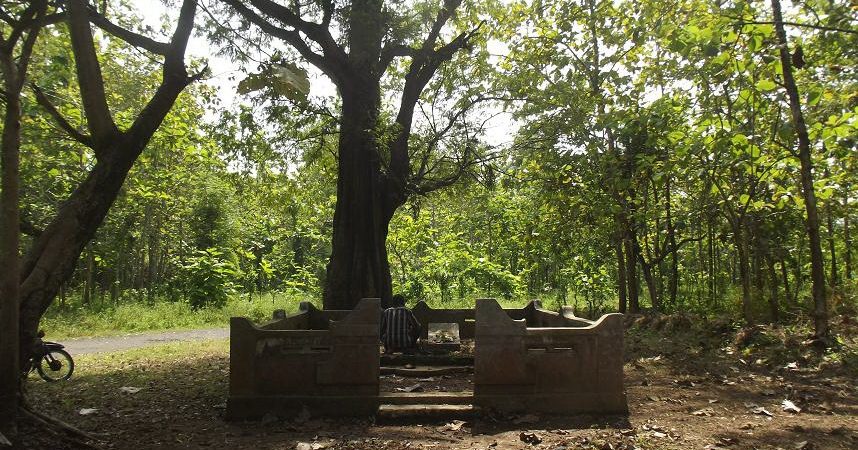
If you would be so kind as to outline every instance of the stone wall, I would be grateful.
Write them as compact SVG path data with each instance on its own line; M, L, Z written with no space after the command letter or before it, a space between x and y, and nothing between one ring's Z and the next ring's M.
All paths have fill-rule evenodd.
M378 405L379 381L379 344L380 308L378 299L363 299L353 311L320 311L308 304L302 304L298 313L259 327L244 318L232 318L230 324L230 391L227 407L227 417L231 419L259 418L268 412L280 416L296 415L306 408L313 415L367 416L374 413Z
M478 406L509 412L521 411L552 413L626 413L628 409L623 383L623 326L621 314L608 314L593 322L574 317L568 309L559 314L541 310L532 302L533 308L518 319L504 311L494 299L479 299L476 306L474 398Z

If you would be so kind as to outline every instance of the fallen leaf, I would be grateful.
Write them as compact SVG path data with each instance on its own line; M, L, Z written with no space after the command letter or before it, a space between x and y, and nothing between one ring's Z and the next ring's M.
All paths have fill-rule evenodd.
M93 408L84 408L80 410L79 409L79 414L82 415L89 415L94 413L98 411L97 409Z
M465 421L459 420L455 420L439 428L439 431L459 431L466 423Z
M782 409L787 412L794 413L796 414L801 412L801 408L797 407L792 401L784 399L782 403Z
M714 409L710 408L704 408L699 410L691 412L692 415L699 416L703 416L710 417L714 415L715 413Z
M752 410L752 413L760 415L764 415L769 417L773 417L773 414L767 410L763 407L757 407Z
M397 391L409 393L416 392L420 392L424 389L421 387L423 386L418 383L413 385L402 388L396 388Z

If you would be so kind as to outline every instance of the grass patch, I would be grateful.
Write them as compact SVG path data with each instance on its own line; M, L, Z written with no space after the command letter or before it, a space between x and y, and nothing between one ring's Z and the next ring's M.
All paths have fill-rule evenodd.
M74 337L109 336L136 332L227 327L231 316L242 316L258 322L268 320L275 309L284 309L290 312L297 310L299 302L313 300L309 296L296 294L289 295L283 294L266 295L261 298L233 297L222 307L205 307L194 310L187 302L158 299L151 301L122 301L115 304L106 303L86 305L70 304L64 307L55 304L47 312L41 324L49 339L58 340Z

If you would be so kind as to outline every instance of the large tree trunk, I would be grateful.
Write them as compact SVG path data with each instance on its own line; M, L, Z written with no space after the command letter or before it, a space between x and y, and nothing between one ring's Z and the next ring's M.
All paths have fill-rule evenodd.
M18 342L19 254L19 163L21 106L20 101L20 89L15 89L16 81L15 70L11 55L3 54L5 102L5 114L0 157L0 171L2 171L2 191L0 195L0 272L0 432L13 436L17 433L16 422L18 399L18 387L20 378Z
M29 1L14 19L8 16L9 11L4 12L6 22L0 35L0 71L3 78L1 94L5 104L2 137L0 143L0 432L8 439L17 439L17 419L22 370L20 343L20 311L18 306L20 297L20 260L19 256L20 236L20 156L21 134L21 93L26 79L33 48L43 25L41 21L47 11L47 1Z
M391 201L387 185L381 171L380 153L375 135L380 105L380 89L377 81L367 81L364 86L342 92L343 103L340 127L337 196L333 227L332 252L327 268L324 295L324 309L352 309L362 297L379 297L385 305L391 297L392 286L386 244L389 223L398 204Z
M810 141L803 114L801 109L799 92L793 76L792 68L787 39L782 16L780 0L771 0L775 29L779 44L779 54L782 66L784 86L788 96L793 125L798 139L799 155L801 166L801 183L806 212L806 230L809 240L811 259L811 269L812 295L814 303L814 308L813 312L815 329L814 336L821 341L827 341L830 334L824 270L824 261L821 248L818 211L813 182L813 168Z

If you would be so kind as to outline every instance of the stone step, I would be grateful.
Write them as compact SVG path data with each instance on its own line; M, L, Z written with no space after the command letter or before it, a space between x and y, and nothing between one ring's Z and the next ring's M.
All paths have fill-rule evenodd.
M451 355L413 354L412 355L402 354L382 354L380 361L382 366L403 366L407 364L411 364L415 366L472 366L474 362L473 356Z
M470 404L460 405L443 404L439 405L404 405L382 404L379 408L376 414L376 423L405 422L415 420L425 421L426 420L435 420L447 422L456 419L471 419L477 414L474 406Z
M394 392L384 392L379 395L381 405L465 405L473 403L473 391L460 391L458 392L420 392L416 393Z
M393 374L406 377L428 377L464 373L473 373L473 366L463 365L455 366L413 366L409 367L391 366L393 367L386 366L380 367L380 375L389 375Z

